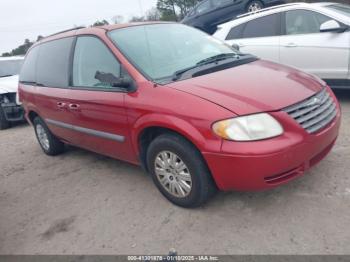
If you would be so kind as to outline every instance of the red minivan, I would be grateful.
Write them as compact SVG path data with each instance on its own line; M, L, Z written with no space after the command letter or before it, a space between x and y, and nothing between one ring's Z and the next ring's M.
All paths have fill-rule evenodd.
M142 166L152 177L155 184L163 195L172 202L183 207L194 207L203 204L217 190L261 190L276 187L298 177L326 156L333 146L338 135L341 114L338 102L331 90L322 80L292 68L261 60L254 56L240 53L229 46L196 29L176 23L141 23L87 28L78 28L48 37L35 44L28 52L20 76L19 93L29 122L33 125L39 144L47 155L56 155L63 152L66 143Z

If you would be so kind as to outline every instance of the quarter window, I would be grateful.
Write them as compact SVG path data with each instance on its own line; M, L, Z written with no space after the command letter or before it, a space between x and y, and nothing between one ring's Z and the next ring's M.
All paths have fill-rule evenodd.
M294 11L290 11L286 12L286 35L305 34L320 33L320 28L321 24L332 19L326 16L312 11L302 10L292 10Z
M228 34L226 38L226 40L229 40L238 39L242 38L242 34L243 28L244 28L246 24L242 24L232 28Z
M39 46L39 52L37 66L37 84L49 87L68 87L69 77L69 60L73 38L69 37L44 43Z
M25 60L23 63L20 74L19 79L20 82L36 83L36 64L39 48L39 46L35 46L37 47L32 48L26 56Z
M243 38L248 38L265 37L276 36L280 34L280 14L276 14L274 15L270 15L253 20L248 22L245 27L243 31Z
M103 81L103 78L108 78L112 77L119 78L121 75L121 65L102 41L95 37L84 36L77 39L74 56L73 65L73 86L78 87L103 88L101 89L110 88L115 88L111 81Z

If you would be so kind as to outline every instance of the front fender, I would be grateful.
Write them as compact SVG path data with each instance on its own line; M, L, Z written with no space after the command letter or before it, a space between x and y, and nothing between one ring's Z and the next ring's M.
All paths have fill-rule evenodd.
M143 130L150 127L160 127L169 129L174 131L182 135L191 142L202 152L207 150L208 146L215 148L214 152L215 151L219 151L221 146L221 141L217 140L216 143L208 143L208 141L200 131L190 122L178 117L164 114L152 113L143 116L136 121L133 125L131 137L132 137L132 143L134 147L135 152L139 155L139 137Z

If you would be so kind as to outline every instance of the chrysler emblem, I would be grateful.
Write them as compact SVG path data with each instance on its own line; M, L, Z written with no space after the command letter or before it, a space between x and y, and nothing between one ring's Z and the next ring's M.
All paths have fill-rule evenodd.
M308 106L314 106L322 104L321 103L321 99L320 99L316 97L312 99L307 105Z

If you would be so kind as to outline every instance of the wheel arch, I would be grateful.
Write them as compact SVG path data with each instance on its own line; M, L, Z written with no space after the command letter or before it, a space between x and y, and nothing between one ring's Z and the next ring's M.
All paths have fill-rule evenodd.
M153 114L144 117L138 121L135 125L134 131L132 137L134 149L138 156L141 164L144 169L147 170L146 157L147 149L149 145L156 137L165 133L172 133L178 135L182 137L188 141L200 152L204 148L205 144L205 139L201 133L193 125L186 121L182 119L172 116L167 116L163 115Z
M29 110L27 114L27 120L30 121L31 124L33 124L33 122L36 117L40 117L40 116L37 112L33 110Z

